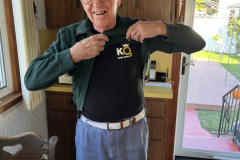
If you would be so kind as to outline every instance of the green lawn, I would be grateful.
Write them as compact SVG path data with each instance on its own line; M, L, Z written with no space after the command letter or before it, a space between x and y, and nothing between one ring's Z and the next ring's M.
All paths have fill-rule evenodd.
M219 123L220 121L221 111L217 111L203 110L197 110L197 112L202 128L203 128L208 131L211 132L218 132ZM235 112L235 119L236 121L237 112ZM231 119L233 118L233 114L232 112ZM232 123L230 120L230 124Z
M230 55L230 58L228 54L221 54L214 52L210 52L210 55L208 51L201 51L193 54L193 60L206 60L215 61L222 65L226 70L229 61L228 71L233 75L236 77L237 69L238 65L238 61L239 57L235 55ZM237 79L240 79L240 66L238 71L239 73L239 75L237 75Z
M199 51L201 52L194 53L193 56L193 60L204 60L208 61L208 60L212 61L216 61L226 69L227 69L227 65L229 61L229 67L228 71L233 75L235 76L237 71L238 63L238 57L234 55L228 56L230 55L226 54L219 55L219 53L215 53L211 52L209 58L209 52L207 51ZM219 123L220 121L221 111L217 111L201 110L197 110L197 113L201 124L204 129L210 132L218 132ZM240 79L240 75L236 77L239 79ZM240 72L240 66L239 68L239 74ZM233 116L232 114L231 118ZM220 59L219 57L220 55ZM235 116L236 118L236 115Z
M202 128L210 132L213 132L211 131L217 132L218 130L220 120L221 112L222 111L217 111L201 110L197 110L197 112Z

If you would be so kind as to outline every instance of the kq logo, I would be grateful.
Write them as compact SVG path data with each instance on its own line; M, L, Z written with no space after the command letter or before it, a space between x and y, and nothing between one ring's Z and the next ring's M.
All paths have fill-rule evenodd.
M129 44L123 44L122 46L124 47L120 48L116 48L118 59L122 59L132 57L131 47L130 49Z

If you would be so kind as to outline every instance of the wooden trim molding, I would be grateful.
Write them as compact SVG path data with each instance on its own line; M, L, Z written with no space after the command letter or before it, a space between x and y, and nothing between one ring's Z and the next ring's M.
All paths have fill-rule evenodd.
M166 160L174 159L173 157L174 153L175 135L176 121L177 109L178 93L179 85L180 73L181 57L181 53L175 53L174 55L173 53L172 64L172 73L171 75L173 83L173 100L172 98L169 102L168 113L168 120L167 125L168 123L167 134L166 152Z
M179 83L180 77L181 59L181 53L175 53L177 54L173 54L172 61L172 71L171 78L174 84L173 87L173 99L169 101L168 116L168 120L167 125L168 123L167 134L166 152L166 160L174 159L174 150L176 125L177 108L178 98ZM180 15L183 19L182 20L184 23L185 8L186 0L183 0L183 2L182 7L180 11ZM173 22L177 23L179 18L176 14L175 21ZM179 0L175 0L177 1Z
M20 79L19 66L17 50L16 38L15 31L13 15L12 4L11 0L4 0L5 10L6 19L8 34L9 48L11 64L12 72L13 83L13 87L14 91L21 91L21 84Z
M2 98L1 97L0 108L0 114L7 110L18 103L18 102L22 101L22 93L20 92L14 92L10 94Z
M17 48L15 31L13 14L12 5L12 1L10 0L4 0L4 4L6 19L8 36L9 46L10 57L12 73L13 83L13 93L10 94L2 98L1 97L0 109L0 113L2 113L16 104L22 100L21 86L20 75L19 67L18 56Z

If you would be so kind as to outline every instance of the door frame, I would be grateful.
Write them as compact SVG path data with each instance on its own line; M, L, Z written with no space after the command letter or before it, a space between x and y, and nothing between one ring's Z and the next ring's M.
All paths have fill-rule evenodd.
M185 70L185 75L180 75L178 99L177 108L177 119L176 124L175 145L175 155L178 156L195 157L200 158L215 159L219 159L223 160L232 159L239 160L239 153L229 152L218 151L202 150L198 149L184 148L182 147L183 143L184 130L185 116L186 107L187 91L188 87L189 69L191 67L186 67ZM194 21L194 12L195 8L196 0L186 0L185 9L185 24L190 26L193 27ZM190 63L190 56L183 53L182 52L181 60L184 55L186 58L186 63Z

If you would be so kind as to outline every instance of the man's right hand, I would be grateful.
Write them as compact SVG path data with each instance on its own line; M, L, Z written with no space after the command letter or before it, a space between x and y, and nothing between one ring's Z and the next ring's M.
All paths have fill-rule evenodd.
M100 52L104 50L104 45L105 45L107 41L109 41L108 37L106 35L102 34L96 34L98 35L94 35L82 40L81 41L76 43L75 45L70 48L70 55L73 62L74 63L76 63L80 61L85 59L89 59L97 56L101 53Z

